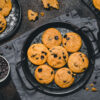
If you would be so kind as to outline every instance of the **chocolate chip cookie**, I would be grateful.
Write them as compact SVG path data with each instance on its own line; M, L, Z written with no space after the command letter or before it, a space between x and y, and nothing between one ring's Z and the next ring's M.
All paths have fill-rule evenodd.
M78 73L84 72L88 67L89 63L89 61L86 55L81 52L77 52L72 54L69 56L68 62L68 66L73 72Z
M59 9L59 4L57 0L42 0L42 2L44 6L44 8L48 9L48 8L52 7L53 8Z
M36 65L40 65L45 63L47 59L47 55L49 51L48 50L43 44L39 43L40 44L32 44L29 48L27 54L29 61Z
M59 46L60 45L62 41L62 37L60 32L55 28L51 28L47 29L43 34L42 37L42 41L44 45L48 48L51 48L55 46Z
M70 86L74 83L74 78L70 69L66 68L62 68L58 70L57 71L54 78L55 82L58 86L62 88L66 88Z
M48 84L52 82L54 78L54 70L49 66L45 64L43 65L41 65L36 68L35 73L35 77L38 82L42 84Z
M6 20L0 13L0 33L1 33L5 30L6 26Z
M11 0L0 0L0 2L3 2L3 4L0 4L0 14L4 16L8 16L9 14L12 9L12 5Z
M93 5L94 5L96 9L100 10L100 0L93 0Z
M68 32L70 33L66 33L63 38L62 43L63 43L63 47L69 52L76 52L81 48L82 44L82 40L80 36L76 33L72 32Z
M56 46L52 48L48 51L50 51L47 56L47 60L48 64L54 68L60 68L64 66L67 62L68 58L68 53L67 52L63 47L59 46Z
M29 21L34 21L38 19L38 13L31 10L28 10L28 17Z

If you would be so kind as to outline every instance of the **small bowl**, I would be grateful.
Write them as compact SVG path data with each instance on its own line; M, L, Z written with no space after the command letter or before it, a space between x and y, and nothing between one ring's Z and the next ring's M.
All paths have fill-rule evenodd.
M10 72L10 66L8 62L5 57L4 57L0 55L0 84L4 82L8 79Z

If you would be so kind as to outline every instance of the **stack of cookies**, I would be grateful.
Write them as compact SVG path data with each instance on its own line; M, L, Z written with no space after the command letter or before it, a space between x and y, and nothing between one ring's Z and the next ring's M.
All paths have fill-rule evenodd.
M76 33L72 32L66 33L62 38L60 31L55 28L50 28L46 30L45 30L42 36L42 43L32 44L29 48L27 52L28 58L30 62L36 65L39 65L36 69L34 74L37 81L42 84L49 84L54 80L57 86L61 87L62 88L66 88L70 86L74 83L74 76L75 74L84 72L88 67L89 63L87 56L81 52L78 52L82 45L82 40L80 36ZM55 70L56 68L56 72Z
M11 0L0 0L0 33L1 33L5 30L7 23L5 17L8 16L12 8L12 5Z

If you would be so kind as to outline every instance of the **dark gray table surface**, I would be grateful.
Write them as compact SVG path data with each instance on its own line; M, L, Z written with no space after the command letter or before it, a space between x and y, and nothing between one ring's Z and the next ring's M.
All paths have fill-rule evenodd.
M60 4L60 10L56 10L54 9L50 11L48 11L43 8L41 0L18 0L21 5L22 9L22 22L19 29L18 30L17 34L14 37L7 41L4 41L4 43L5 43L13 39L14 39L23 34L27 31L28 31L33 28L38 27L41 22L41 24L45 21L47 21L60 15L65 13L65 12L69 10L76 9L81 17L88 17L95 18L94 16L88 8L87 10L87 7L80 1L82 0L59 0ZM5 98L5 100L15 100L15 97L18 100L19 100L16 95L16 90L11 80L7 86L2 88L1 90L0 88L0 93L4 94ZM43 11L45 14L45 16L43 17L40 16L39 18L40 19L35 22L30 22L27 17L27 11L28 9L32 9L32 10L40 12Z

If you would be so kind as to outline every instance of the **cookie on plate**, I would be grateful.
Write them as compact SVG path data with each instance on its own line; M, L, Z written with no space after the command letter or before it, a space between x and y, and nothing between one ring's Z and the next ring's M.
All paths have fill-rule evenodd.
M6 26L6 20L0 13L0 33L1 33L5 30Z
M27 54L29 61L36 65L40 65L45 63L47 59L47 55L49 51L48 50L43 44L39 43L40 44L32 44L29 48L27 52Z
M57 70L54 78L55 82L58 86L62 88L66 88L70 86L74 83L74 78L70 69L66 68L62 68L58 70Z
M77 52L72 54L69 56L68 62L68 66L73 72L78 73L84 72L88 67L89 65L89 61L86 55L81 52Z
M68 32L70 33L66 33L63 38L62 43L63 43L63 47L69 52L76 52L81 48L82 44L82 40L80 36L76 33L72 32Z
M59 46L56 46L52 48L48 51L50 51L47 56L48 56L47 59L48 64L54 68L61 68L62 67L67 63L68 59L68 53L67 52L63 47Z
M4 16L8 16L12 8L12 5L11 0L4 0L0 0L0 3L2 1L4 3L0 8L0 14L2 14Z
M45 31L44 32L42 36L42 41L44 45L48 48L51 48L55 46L59 46L60 45L62 41L62 37L60 32L55 28L50 28Z
M42 1L44 8L49 9L47 8L53 7L51 8L59 9L59 4L57 0L42 0Z
M54 70L49 66L45 64L43 65L41 65L36 68L35 73L35 77L38 82L42 84L48 84L52 82L54 78Z
M100 10L100 0L93 0L93 5L94 5L96 9Z
M33 10L28 10L28 17L29 21L34 21L38 19L38 13L36 12L31 11Z

